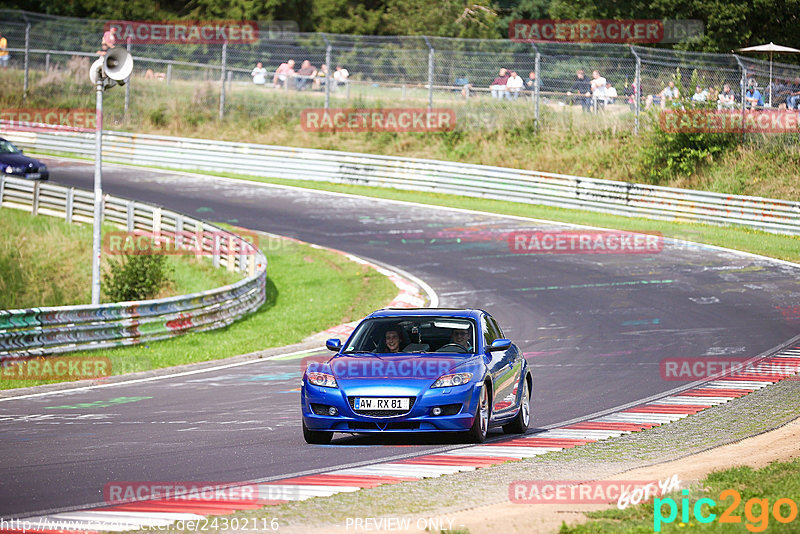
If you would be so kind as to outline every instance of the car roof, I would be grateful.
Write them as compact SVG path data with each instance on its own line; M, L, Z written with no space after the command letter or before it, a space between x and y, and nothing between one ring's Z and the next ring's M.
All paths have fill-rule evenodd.
M481 315L489 315L485 310L468 308L385 308L376 311L367 316L367 318L385 317L426 316L455 317L479 319Z

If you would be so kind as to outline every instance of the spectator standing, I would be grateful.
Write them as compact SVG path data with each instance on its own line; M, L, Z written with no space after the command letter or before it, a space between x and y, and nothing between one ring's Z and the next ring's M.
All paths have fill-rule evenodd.
M724 84L723 91L719 94L718 99L718 104L717 106L719 110L728 109L734 109L736 100L735 93L733 93L729 84Z
M255 68L251 72L251 76L253 79L253 83L257 85L265 85L266 83L267 70L263 66L262 62L258 62Z
M286 62L281 64L275 72L273 80L273 84L275 88L279 88L283 84L288 84L290 77L294 76L295 72L294 70L295 62L293 59L290 59Z
M762 96L758 90L756 86L749 86L746 91L745 98L746 107L749 109L758 108L764 108L764 102Z
M311 64L309 60L304 60L301 65L301 67L296 74L297 78L296 86L297 90L303 90L309 82L313 80L317 73L317 69Z
M520 92L524 85L524 83L521 77L517 75L516 71L512 71L506 83L507 92L506 93L507 98L517 100Z
M334 87L338 87L338 85L344 85L348 83L349 78L349 74L348 70L344 68L341 65L337 65L333 77L335 82Z
M601 107L605 104L605 91L607 80L600 75L599 71L594 70L592 74L592 79L590 83L592 95L592 99L593 107L597 109Z
M585 72L582 68L576 71L576 79L570 90L566 93L571 96L573 92L576 94L575 103L581 105L584 112L590 111L592 103L591 84L585 76Z
M109 49L115 48L116 42L116 36L117 28L113 26L103 34L101 42L101 50L98 55L105 55Z
M789 94L786 100L788 110L789 109L800 109L800 77L795 77L794 83L789 86Z
M5 38L0 31L0 67L4 69L8 67L9 58L9 54L7 49L8 45L6 37Z
M706 90L707 98L707 102L714 103L718 101L719 91L713 86L709 85Z
M497 77L493 81L490 87L492 97L496 99L503 99L505 95L507 90L506 86L509 76L506 68L501 68Z
M679 89L675 86L675 82L671 80L668 82L668 86L663 89L660 94L661 99L660 102L661 109L665 109L668 102L673 101L677 101L680 97Z

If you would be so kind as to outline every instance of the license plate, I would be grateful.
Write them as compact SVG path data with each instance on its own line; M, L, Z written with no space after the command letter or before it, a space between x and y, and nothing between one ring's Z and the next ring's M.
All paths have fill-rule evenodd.
M381 398L373 397L363 398L355 398L354 409L358 411L371 410L386 410L409 411L409 398Z
M25 176L29 179L37 179L41 178L41 173L37 173L29 173Z

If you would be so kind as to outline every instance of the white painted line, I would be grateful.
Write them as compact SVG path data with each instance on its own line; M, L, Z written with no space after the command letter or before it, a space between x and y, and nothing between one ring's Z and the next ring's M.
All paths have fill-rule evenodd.
M143 518L164 519L175 521L204 519L206 516L193 513L173 512L145 512L122 510L117 511L105 510L87 510L96 514L107 513L120 514L133 519Z
M597 429L593 430L589 429L553 429L540 434L536 434L525 439L547 438L560 439L593 439L597 440L606 439L612 437L616 437L630 432L626 431Z
M733 397L703 397L681 396L676 396L650 402L649 404L658 405L705 405L712 406L726 403L735 398Z
M493 446L484 446L483 449L487 450L486 456L506 456L522 458L527 457L532 457L551 452L562 451L566 447L539 447L533 446L529 447L525 446Z
M715 381L701 387L703 388L730 389L759 389L773 384L772 382L766 381L752 381L730 380L723 380L725 379Z
M344 492L353 492L358 491L362 488L353 486L327 486L305 485L271 484L261 484L259 487L259 498L267 500L287 500L289 501L302 500L317 496L328 496Z
M0 402L19 400L37 397L68 394L79 391L85 391L110 387L114 387L160 380L204 373L263 362L274 359L308 353L322 351L319 348L305 350L275 355L268 358L258 358L241 362L230 363L206 368L138 379L127 380L123 381L105 384L100 384L82 387L60 390L10 397L0 398Z
M664 423L687 417L690 414L663 414L641 413L624 413L612 414L594 420L596 421L605 422L621 422L644 423Z

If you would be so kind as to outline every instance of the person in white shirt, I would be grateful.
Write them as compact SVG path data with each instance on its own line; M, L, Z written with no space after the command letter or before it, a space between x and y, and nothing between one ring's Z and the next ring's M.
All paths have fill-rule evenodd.
M607 82L605 78L601 76L597 70L594 70L592 74L592 79L590 83L591 87L593 104L597 107L603 106L605 102L605 91Z
M706 102L708 96L706 91L704 91L700 85L697 85L695 94L692 95L692 102Z
M258 62L255 68L251 71L251 76L253 79L253 83L257 85L266 85L266 80L267 72L262 63Z
M605 98L605 104L608 105L614 103L616 97L618 97L618 93L611 83L612 82L607 82L604 92Z
M338 64L333 75L334 81L333 88L337 88L339 84L344 84L348 83L349 74L348 70L339 65Z
M511 74L506 83L506 98L515 100L518 99L519 94L524 84L524 82L521 77L519 77L515 71L512 71Z

